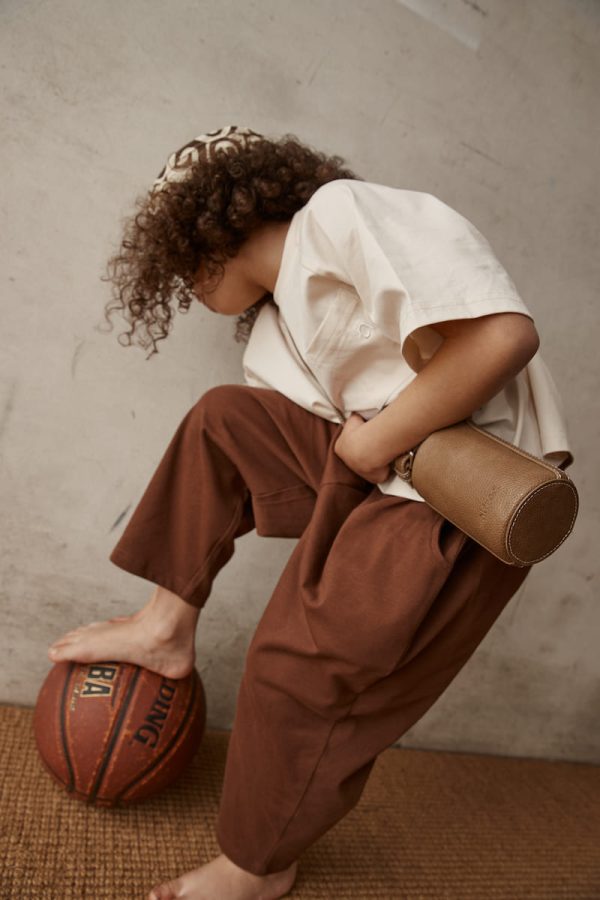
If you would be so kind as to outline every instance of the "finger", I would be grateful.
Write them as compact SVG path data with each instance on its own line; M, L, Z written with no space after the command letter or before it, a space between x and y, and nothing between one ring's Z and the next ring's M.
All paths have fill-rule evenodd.
M353 430L363 424L363 420L356 413L352 413L350 417L345 421L344 425L344 429L349 430Z

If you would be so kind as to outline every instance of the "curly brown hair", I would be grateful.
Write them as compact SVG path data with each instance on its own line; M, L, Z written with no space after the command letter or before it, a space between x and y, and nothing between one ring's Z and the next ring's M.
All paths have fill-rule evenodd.
M325 154L303 143L293 134L288 133L277 139L260 138L245 146L239 145L226 153L218 153L209 161L203 158L189 166L185 179L169 183L160 191L151 191L135 200L137 212L125 220L121 245L107 263L107 274L101 279L113 283L113 297L105 306L104 316L111 326L110 313L119 309L132 328L118 337L119 343L130 347L133 337L144 350L152 346L151 356L157 352L157 341L166 338L171 329L173 316L172 301L177 300L179 311L187 313L195 296L193 286L199 265L204 263L208 277L223 274L225 260L235 256L252 231L268 221L289 221L320 186L340 178L364 180L347 168L342 156ZM273 294L268 292L236 319L235 340L247 342L258 312L265 303L273 302Z

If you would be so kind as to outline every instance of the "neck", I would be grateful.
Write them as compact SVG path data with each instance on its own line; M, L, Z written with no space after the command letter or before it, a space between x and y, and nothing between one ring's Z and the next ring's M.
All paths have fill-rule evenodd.
M273 292L280 269L284 245L290 222L282 222L268 223L255 231L244 244L240 250L239 257L245 275L252 286L263 291Z

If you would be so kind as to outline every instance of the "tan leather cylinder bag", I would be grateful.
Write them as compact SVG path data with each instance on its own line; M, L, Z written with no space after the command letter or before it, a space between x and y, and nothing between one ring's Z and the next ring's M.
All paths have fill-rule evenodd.
M434 432L414 448L398 456L393 462L394 471L413 486L430 506L505 563L517 566L529 566L546 558L558 548L572 531L579 505L578 493L574 484L562 469L525 451L479 427L470 418Z

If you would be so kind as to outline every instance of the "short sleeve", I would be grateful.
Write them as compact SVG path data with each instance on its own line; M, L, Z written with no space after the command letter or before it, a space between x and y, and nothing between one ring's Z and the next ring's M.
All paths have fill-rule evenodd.
M412 333L445 320L472 318L500 312L517 312L533 318L509 275L495 255L489 243L471 222L432 194L401 189L353 179L338 179L321 186L307 203L304 227L310 230L311 254L305 261L306 266L352 285L360 298L366 313L388 338L399 343L404 356L408 355L407 339Z

